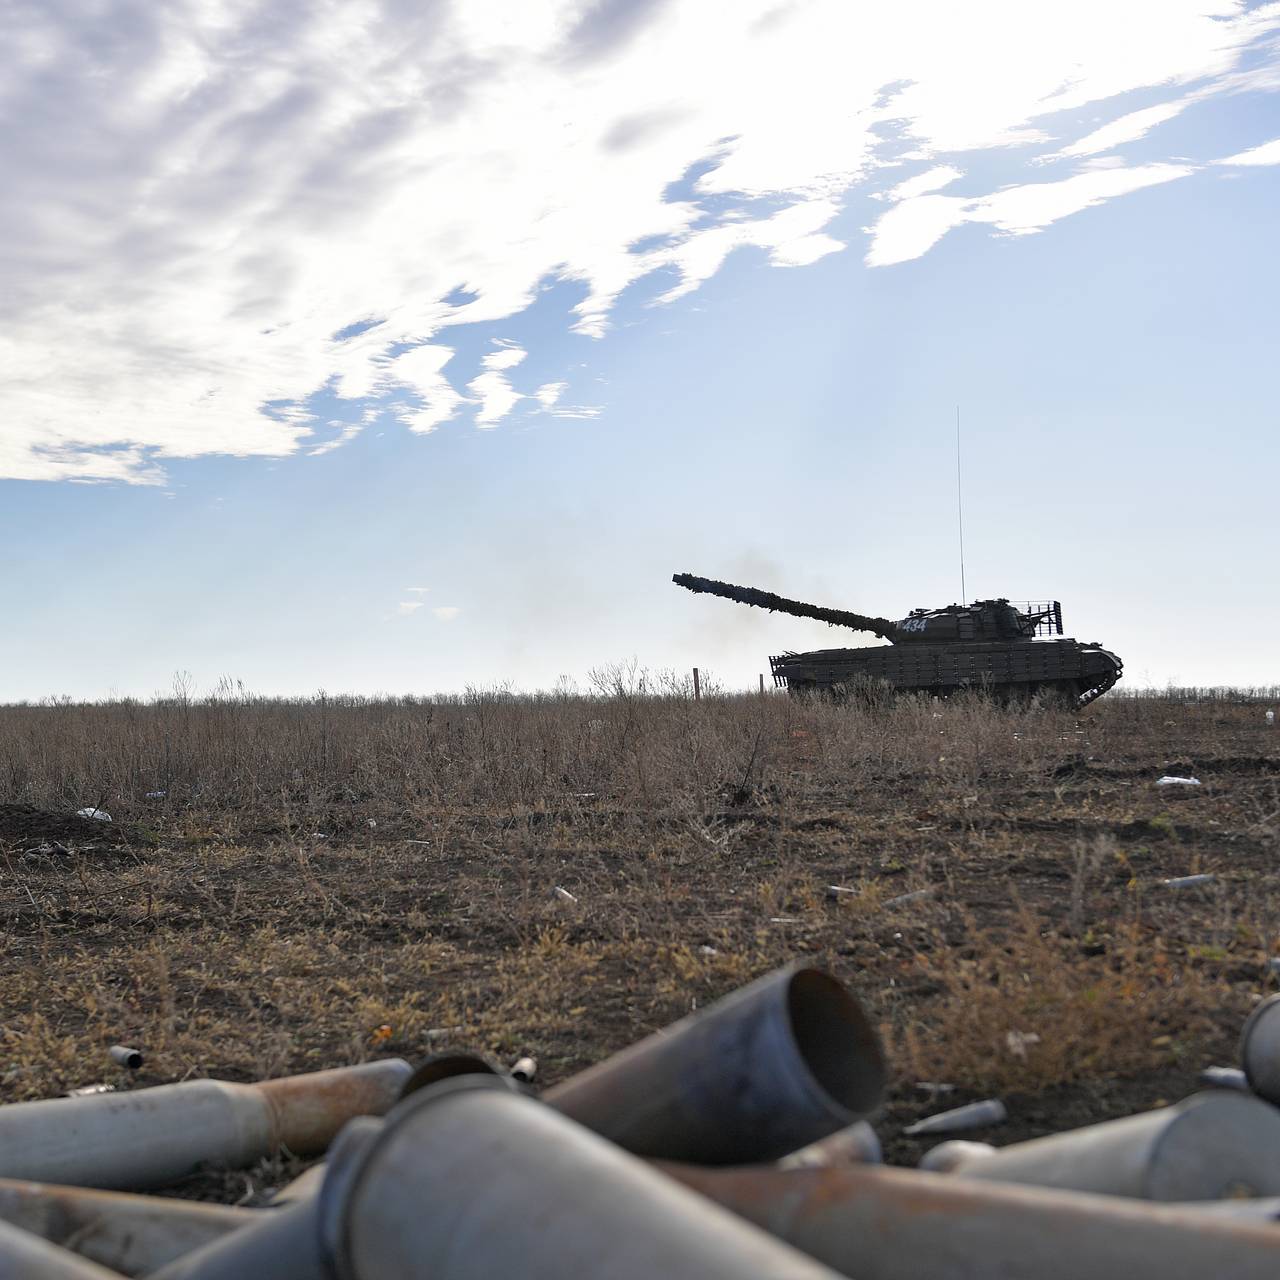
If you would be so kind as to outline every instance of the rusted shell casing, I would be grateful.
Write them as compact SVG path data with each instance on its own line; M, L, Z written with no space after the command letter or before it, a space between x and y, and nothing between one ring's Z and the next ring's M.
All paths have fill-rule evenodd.
M860 1121L783 1157L779 1162L779 1166L786 1169L846 1164L880 1164L883 1160L883 1149L875 1130L868 1121Z
M401 1059L391 1059L248 1085L204 1079L127 1092L9 1104L0 1108L0 1176L79 1186L122 1189L158 1187L190 1174L204 1163L240 1168L284 1146L301 1157L322 1153L348 1119L361 1114L385 1114L394 1104L411 1068Z
M721 1169L663 1163L659 1166L669 1175L845 1275L862 1280L1022 1280L1218 1280L1273 1280L1280 1275L1280 1230L1270 1223L1236 1221L1192 1205L1160 1205L1115 1197L967 1180L948 1175L881 1167L839 1166L788 1171L766 1168Z
M949 1176L1045 1186L1162 1201L1193 1201L1280 1195L1280 1112L1253 1096L1222 1090L1202 1092L1170 1107L1007 1146L976 1159L959 1161Z
M386 1114L395 1104L411 1072L411 1066L402 1059L386 1059L353 1066L265 1081L249 1087L260 1093L272 1111L278 1146L285 1146L296 1155L308 1157L324 1152L347 1121L357 1116Z
M148 1274L172 1260L257 1220L258 1211L195 1202L5 1179L0 1179L0 1219L129 1277Z
M118 1274L6 1222L0 1220L0 1280L120 1280Z
M493 1077L474 1076L448 1081L406 1099L384 1123L353 1124L335 1146L320 1203L323 1248L338 1280L489 1280L498 1275L519 1275L522 1280L561 1280L568 1275L607 1276L614 1280L652 1280L660 1276L734 1280L833 1280L833 1272L684 1189L610 1143Z
M962 1164L994 1154L999 1149L990 1144L964 1140L949 1140L929 1149L919 1160L917 1167L925 1171L944 1173L954 1171Z
M1256 1006L1244 1026L1241 1039L1241 1061L1249 1085L1258 1096L1280 1107L1280 993L1269 997Z
M710 1164L749 1163L776 1159L854 1123L874 1110L881 1100L887 1073L878 1038L853 996L833 977L817 969L788 967L768 975L545 1092L545 1100L556 1109L635 1154Z
M468 1074L497 1075L503 1074L502 1068L494 1061L477 1053L450 1050L429 1055L412 1072L406 1079L400 1091L400 1099L431 1086L442 1080Z

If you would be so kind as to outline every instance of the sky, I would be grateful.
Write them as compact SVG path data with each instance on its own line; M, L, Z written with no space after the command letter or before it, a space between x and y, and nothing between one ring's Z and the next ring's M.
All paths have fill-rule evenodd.
M732 688L753 686L771 652L877 641L674 588L671 573L692 572L890 618L959 599L957 412L967 597L1062 600L1067 633L1117 652L1129 686L1280 684L1280 318L1280 1L1079 0L1069 3L800 0L349 0L12 2L0 51L0 588L0 700L155 695L185 676L202 692L228 677L263 695L545 687L631 660L652 670L703 668Z

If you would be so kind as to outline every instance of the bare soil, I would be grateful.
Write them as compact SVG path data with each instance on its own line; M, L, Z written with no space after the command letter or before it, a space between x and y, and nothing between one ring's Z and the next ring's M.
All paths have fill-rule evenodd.
M629 700L625 697L415 704L94 708L0 708L0 992L0 1096L7 1102L103 1081L125 1088L204 1075L245 1080L395 1054L413 1058L447 1047L538 1058L541 1083L554 1082L777 965L797 958L830 968L853 989L883 1033L894 1081L877 1125L890 1161L911 1164L937 1139L906 1139L901 1127L928 1112L988 1095L1006 1100L1009 1123L966 1136L1003 1143L1148 1108L1194 1092L1202 1066L1235 1064L1238 1031L1254 1002L1277 986L1267 961L1280 952L1280 737L1257 707L1106 698L1084 714L917 702L883 714L771 698ZM185 1192L250 1201L293 1169L286 1159L243 1174L195 1181ZM114 1041L142 1047L147 1062L131 1077L105 1059ZM118 819L109 824L70 816L99 802ZM1166 888L1165 878L1213 874L1205 887ZM1197 787L1155 785L1165 773L1198 777Z

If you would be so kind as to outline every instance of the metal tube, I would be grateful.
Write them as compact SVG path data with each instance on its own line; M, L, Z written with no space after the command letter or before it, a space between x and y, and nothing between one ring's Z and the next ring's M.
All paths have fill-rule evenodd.
M502 1069L497 1063L479 1054L463 1051L446 1051L430 1055L415 1068L402 1085L400 1098L429 1087L441 1080L467 1074L498 1075L503 1074Z
M162 1269L150 1274L147 1280L284 1280L333 1280L323 1258L318 1223L318 1197L312 1196L282 1208L251 1211L256 1216L253 1223L177 1259Z
M359 1114L385 1114L394 1104L411 1067L401 1059L392 1059L250 1085L204 1079L127 1092L9 1104L0 1108L0 1175L71 1185L121 1189L159 1187L187 1175L206 1162L240 1168L285 1146L302 1157L321 1153L348 1119Z
M305 1170L297 1177L274 1193L269 1202L269 1207L273 1209L309 1198L317 1194L322 1186L327 1166L323 1163L318 1163Z
M353 1066L265 1081L252 1086L265 1100L272 1111L277 1145L286 1147L295 1155L309 1157L323 1153L350 1118L365 1115L384 1115L394 1106L411 1071L410 1065L402 1059L385 1059Z
M547 1091L544 1099L556 1109L635 1154L713 1164L748 1163L776 1159L851 1124L873 1111L881 1099L887 1073L877 1035L852 996L836 979L816 969L788 967L774 972Z
M995 1153L998 1149L991 1144L964 1140L949 1140L928 1150L919 1160L918 1168L933 1172L945 1173L955 1171L960 1165Z
M186 1201L4 1179L0 1179L0 1219L128 1276L147 1274L177 1257L258 1219L258 1211Z
M0 1280L119 1280L119 1275L7 1222L0 1221Z
M910 1136L959 1132L1001 1124L1007 1119L1007 1109L1001 1099L985 1099L925 1117L903 1129L905 1135Z
M879 1164L883 1162L883 1149L877 1134L869 1121L860 1121L790 1154L778 1162L781 1168L794 1168L840 1164Z
M977 1159L960 1159L949 1176L1045 1186L1162 1201L1193 1201L1280 1195L1280 1111L1255 1097L1222 1089L1195 1094L1177 1105L1003 1147Z
M1241 1060L1249 1085L1257 1095L1276 1105L1280 1105L1280 993L1267 998L1254 1008L1243 1029L1241 1041Z
M949 1175L881 1167L838 1166L787 1171L767 1168L719 1169L663 1163L662 1171L845 1275L864 1280L1010 1280L1027 1277L1048 1280L1196 1280L1230 1276L1232 1280L1274 1280L1280 1273L1280 1231L1271 1223L1241 1222L1187 1205L1160 1205L1114 1197L965 1180Z
M614 1280L651 1280L660 1275L690 1279L832 1280L835 1273L683 1189L642 1162L496 1078L470 1075L411 1096L382 1124L352 1125L335 1146L320 1205L325 1254L338 1280L492 1280L493 1276L519 1274L523 1280L562 1280L566 1275L607 1276Z

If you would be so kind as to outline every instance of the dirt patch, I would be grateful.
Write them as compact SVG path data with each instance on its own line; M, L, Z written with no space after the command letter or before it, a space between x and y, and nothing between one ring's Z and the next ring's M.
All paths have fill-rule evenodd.
M0 804L0 843L23 847L57 843L68 845L117 845L126 843L126 836L112 823L97 819L84 818L71 814L50 813L28 805Z

